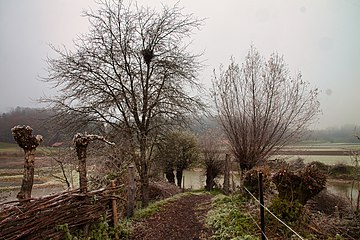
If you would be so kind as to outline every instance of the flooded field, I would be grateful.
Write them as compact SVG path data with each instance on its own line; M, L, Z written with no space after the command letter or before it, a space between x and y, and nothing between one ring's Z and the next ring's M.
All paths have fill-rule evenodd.
M273 156L273 159L282 159L289 161L294 159L301 158L306 162L319 161L329 165L340 163L351 165L353 164L352 152L360 150L360 144L314 144L312 145L306 145L292 146L284 148L281 155ZM21 183L24 159L21 151L16 150L6 154L0 154L0 203L5 201L14 200L19 190ZM38 197L65 190L66 186L55 178L53 176L54 173L59 172L58 166L51 158L43 156L37 156L35 162L35 174L33 196ZM199 169L189 171L185 171L183 182L186 189L202 189L205 185L205 174L203 170ZM351 182L344 182L328 182L327 188L334 193L349 197L351 192L352 187ZM235 185L239 185L239 176L235 170L230 181L235 183ZM223 183L223 179L219 178L217 181L221 186ZM353 197L357 197L357 191L353 191ZM74 170L74 175L78 174Z
M16 196L20 189L21 184L23 176L23 172L24 158L21 151L20 151L9 154L0 154L0 203L16 200ZM35 159L34 183L32 193L32 197L40 197L59 192L66 190L66 186L55 178L53 175L59 172L58 166L56 164L50 157L40 156Z
M352 199L356 199L358 195L358 185L353 185L351 181L331 181L331 180L327 182L327 190L337 195L339 195L349 199L352 197ZM206 176L204 171L200 169L195 169L197 170L184 171L184 175L183 182L185 189L191 189L195 190L204 189L205 185ZM232 172L230 180L232 182L238 187L240 184L240 178L238 172ZM223 176L221 176L215 180L218 184L223 185ZM350 195L352 192L352 196Z

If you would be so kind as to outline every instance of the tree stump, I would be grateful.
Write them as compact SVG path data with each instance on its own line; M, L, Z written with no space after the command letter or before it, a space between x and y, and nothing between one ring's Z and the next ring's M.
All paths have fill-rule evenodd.
M32 136L33 129L29 126L16 126L11 129L13 137L18 144L24 151L25 155L24 170L21 188L19 193L17 195L18 201L23 200L30 199L33 185L34 173L34 168L35 152L37 147L42 142L42 136L40 135Z
M86 165L87 151L87 147L90 142L95 140L99 140L104 142L110 145L114 145L114 143L107 141L103 136L83 134L79 133L78 133L74 136L73 140L77 154L78 159L79 163L78 172L79 170L79 178L80 192L82 193L86 193L87 191L87 172Z

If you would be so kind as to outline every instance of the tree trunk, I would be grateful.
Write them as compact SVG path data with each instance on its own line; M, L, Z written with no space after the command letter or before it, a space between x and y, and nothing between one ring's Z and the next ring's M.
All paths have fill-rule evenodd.
M167 179L169 183L175 184L175 180L174 169L167 169L165 172L166 179Z
M22 183L20 191L17 195L18 200L30 199L33 185L34 173L34 161L35 157L34 155L35 149L31 150L25 150L25 159L23 176Z
M225 159L224 176L223 190L225 195L229 195L230 179L230 158L229 154L226 154Z
M149 176L148 169L147 156L146 152L147 148L146 135L144 134L143 133L139 141L140 143L140 162L138 168L140 170L139 175L140 175L141 191L141 197L142 205L143 207L147 207L149 203Z
M182 182L183 174L183 170L181 169L177 170L176 171L177 184L181 189L182 187Z
M207 191L211 191L213 188L215 184L214 185L214 180L216 176L214 176L211 166L210 168L209 166L206 172L206 184L205 188Z
M132 165L128 167L128 199L127 216L128 218L132 217L134 213L135 203L136 191L135 176L135 172L134 165L133 167Z
M86 157L87 143L85 144L76 144L76 150L78 158L79 164L78 168L79 174L79 178L80 192L85 193L87 192L87 176L86 161Z
M42 140L42 136L38 135L33 137L32 133L33 129L28 126L16 126L11 129L13 137L18 144L24 151L25 155L25 159L23 176L22 183L20 191L17 195L18 200L23 200L30 199L33 185L34 173L34 164L36 147L40 144Z
M142 205L143 207L147 207L149 203L149 179L147 171L147 167L145 163L143 167L141 170L140 176L141 188L141 197ZM146 169L143 169L144 168Z
M97 135L91 135L78 133L74 136L73 140L77 154L78 159L79 163L78 168L79 174L79 178L80 192L85 193L87 192L87 171L86 167L87 149L89 143L94 140L100 140L108 144L113 145L114 145L114 143L107 141L104 137Z

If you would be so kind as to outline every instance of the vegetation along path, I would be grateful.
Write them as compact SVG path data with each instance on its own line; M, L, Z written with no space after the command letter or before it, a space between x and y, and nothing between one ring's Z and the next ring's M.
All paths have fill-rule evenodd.
M165 239L169 240L171 239L182 240L208 239L211 235L211 231L205 227L204 220L208 211L211 207L211 200L212 196L208 194L202 194L200 195L187 195L175 201L168 204L162 208L162 210L136 224L133 240L152 240Z

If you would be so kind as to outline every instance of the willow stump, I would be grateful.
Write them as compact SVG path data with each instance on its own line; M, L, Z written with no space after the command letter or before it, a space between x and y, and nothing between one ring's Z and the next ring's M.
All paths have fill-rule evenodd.
M96 135L91 135L78 133L74 136L73 140L77 154L78 159L79 163L78 169L79 173L79 178L80 192L85 193L87 192L87 171L86 166L87 150L88 144L92 141L96 140L100 140L108 144L113 145L114 145L114 143L107 141L104 137Z
M29 126L16 126L11 129L13 137L20 147L24 150L25 156L24 169L22 183L20 191L17 195L18 200L23 200L30 199L33 185L34 175L34 169L35 153L36 149L42 141L42 136L40 135L32 136L33 129Z

